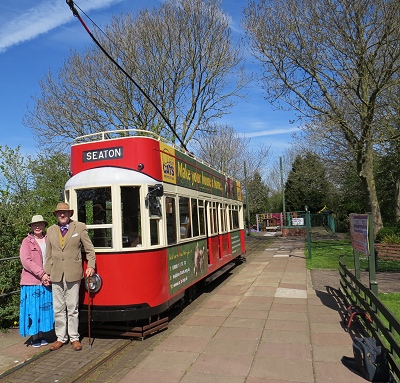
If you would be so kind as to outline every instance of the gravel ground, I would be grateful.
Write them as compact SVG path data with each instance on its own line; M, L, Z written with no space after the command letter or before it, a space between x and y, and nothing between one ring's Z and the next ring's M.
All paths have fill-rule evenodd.
M340 278L339 271L335 270L315 269L311 271L311 277L313 286L315 290L322 291L327 291L327 287L338 289L340 285ZM385 293L392 292L400 292L400 273L377 272L376 276L378 284L378 288L379 292ZM361 280L363 284L368 285L369 277L368 272L361 272Z

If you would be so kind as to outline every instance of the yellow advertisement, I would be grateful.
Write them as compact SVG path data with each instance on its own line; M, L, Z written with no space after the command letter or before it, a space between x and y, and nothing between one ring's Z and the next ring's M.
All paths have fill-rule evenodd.
M175 149L170 146L160 142L161 161L163 180L165 182L176 184L176 168L175 153Z

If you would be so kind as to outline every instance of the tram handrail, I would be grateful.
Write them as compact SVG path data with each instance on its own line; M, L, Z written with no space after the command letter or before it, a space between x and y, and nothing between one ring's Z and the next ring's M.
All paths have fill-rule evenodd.
M204 165L209 167L230 178L234 179L226 173L216 169L208 163L197 157L192 153L187 151L183 151L181 147L159 135L151 131L147 130L131 128L132 129L120 129L107 131L97 132L77 137L78 138L73 139L72 144L73 145L84 143L91 141L103 141L113 139L132 137L142 137L147 135L157 140L165 143L171 146L176 150L193 158ZM125 133L138 133L140 134L127 135ZM111 136L115 134L120 134L120 136L114 137Z
M126 133L143 133L153 137L159 141L164 140L166 143L167 141L157 134L151 131L139 129L132 128L130 129L122 129L106 131L92 133L75 138L72 143L73 145L79 143L83 142L87 142L87 138L91 141L101 141L110 139L121 138L126 138ZM112 137L110 136L117 133L121 135L118 137ZM136 134L131 136L135 136L144 137ZM96 139L99 135L101 138ZM175 145L177 144L172 144Z

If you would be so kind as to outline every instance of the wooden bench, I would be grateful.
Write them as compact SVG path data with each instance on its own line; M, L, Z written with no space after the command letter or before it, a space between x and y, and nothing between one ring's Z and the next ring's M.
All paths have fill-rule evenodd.
M375 249L377 252L377 256L379 260L387 260L400 261L400 244L394 244L376 243L375 245Z

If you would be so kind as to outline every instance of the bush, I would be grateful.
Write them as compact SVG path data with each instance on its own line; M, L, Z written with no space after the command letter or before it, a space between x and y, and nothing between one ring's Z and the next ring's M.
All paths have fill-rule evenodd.
M5 297L0 297L0 329L7 329L13 326L15 322L19 322L19 302L20 294L13 294Z
M385 227L383 228L377 233L375 241L378 243L391 243L396 244L400 243L400 226L399 224L395 226Z

